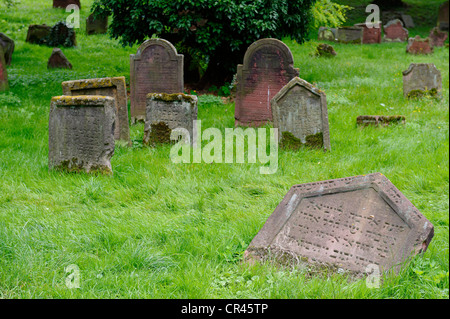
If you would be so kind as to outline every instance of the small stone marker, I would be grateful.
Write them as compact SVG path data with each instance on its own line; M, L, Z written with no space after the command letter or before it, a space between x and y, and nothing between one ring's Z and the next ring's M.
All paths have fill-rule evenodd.
M12 57L12 55L14 51L15 45L14 41L1 32L0 35L0 47L2 47L6 65L11 65Z
M183 128L189 131L191 144L194 142L194 132L193 121L197 120L198 108L197 104L198 100L197 96L183 94L181 93L170 94L152 93L147 95L147 102L146 117L144 133L144 145L149 145L153 146L160 144L170 143L170 137L172 130L179 128Z
M108 27L108 16L102 17L95 17L92 13L86 20L86 31L87 35L99 34L103 34L107 33Z
M333 57L337 55L336 51L334 50L333 46L326 44L319 44L316 49L316 56L323 57Z
M415 64L417 63L411 63L408 69L403 72L403 89L404 97L408 98L415 97L420 97L426 95L430 95L436 97L441 96L442 92L442 79L441 72L436 68L434 64L430 63L426 64L426 63Z
M318 38L319 41L330 41L335 42L337 38L337 30L336 28L320 27L318 33L319 33Z
M49 169L70 172L78 172L111 174L112 172L110 160L114 153L115 142L114 137L115 113L115 105L114 98L102 96L61 96L52 98L50 111L49 124Z
M359 27L342 27L337 29L337 41L341 43L350 44L360 44L362 43L363 33L363 29Z
M61 49L57 48L54 48L50 57L48 61L47 68L50 69L55 69L59 68L68 69L72 69L72 64L71 64L63 53Z
M272 115L270 101L290 80L299 75L299 70L294 67L293 55L290 50L282 41L275 39L261 39L250 45L245 54L243 65L238 65L237 72L237 83L235 117L235 124L247 126L260 126L272 121Z
M273 258L280 262L308 263L320 268L343 269L356 274L363 274L369 265L378 265L383 272L392 269L398 272L411 256L426 251L434 235L434 227L400 191L383 174L377 173L368 175L297 185L291 189L250 244L245 253L246 260L265 260Z
M403 27L403 23L400 19L396 19L387 23L384 27L384 41L389 42L404 42L408 40L409 34L408 30Z
M381 43L382 36L381 23L380 24L378 28L375 27L369 28L366 23L358 23L360 24L355 24L355 27L363 29L362 30L362 43L365 44L370 44Z
M447 1L440 6L438 16L438 26L441 31L449 31L449 1Z
M440 31L438 27L436 27L432 29L430 33L429 38L433 47L443 47L445 42L446 41L448 37L448 34L449 33Z
M289 82L271 101L273 120L273 127L279 129L279 138L281 147L297 149L303 146L308 146L314 148L322 148L327 151L331 150L327 106L325 93L316 88L309 83L297 77Z
M53 8L62 8L66 9L68 5L77 5L81 10L81 7L80 0L53 0Z
M8 87L8 82L6 66L5 58L4 57L3 49L0 45L0 92L7 90L9 86Z
M410 15L401 14L401 20L403 21L405 28L409 29L411 28L415 28L415 25L413 19Z
M28 29L27 35L26 42L33 44L45 44L45 39L49 36L51 29L51 27L44 24L42 25L30 25Z
M116 121L114 135L115 139L124 141L131 145L129 128L128 109L126 82L125 77L109 77L111 78L88 79L72 81L67 81L62 83L63 94L67 96L92 95L105 96L113 97L116 111Z
M429 38L423 39L418 35L414 38L410 38L408 41L406 52L412 54L432 54L434 50L432 46L431 45L430 40Z
M405 116L401 116L397 115L393 116L378 116L366 115L364 116L358 116L357 120L357 124L361 126L370 126L368 125L377 126L388 126L392 124L405 124L406 120Z
M171 43L162 39L151 39L146 41L140 46L135 55L130 55L130 89L131 113L132 123L145 120L147 95L150 93L164 93L168 94L184 92L184 78L183 67L184 59L183 55L177 54L177 51Z

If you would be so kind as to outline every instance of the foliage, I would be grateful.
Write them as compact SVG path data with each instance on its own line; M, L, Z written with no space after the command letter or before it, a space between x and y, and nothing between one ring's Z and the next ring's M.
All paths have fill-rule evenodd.
M9 8L17 4L17 1L15 0L2 0L3 3Z
M72 47L76 45L75 38L75 33L74 29L68 26L65 21L60 21L53 26L50 31L49 35L43 39L42 38L42 43L52 47L56 47L60 46L67 47Z
M332 2L331 0L318 0L312 8L312 14L314 18L314 27L318 28L318 27L322 26L327 27L339 27L346 22L346 13L353 8L352 7Z

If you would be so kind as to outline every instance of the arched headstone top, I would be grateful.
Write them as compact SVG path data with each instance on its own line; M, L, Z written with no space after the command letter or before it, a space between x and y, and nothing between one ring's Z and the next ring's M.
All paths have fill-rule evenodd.
M181 59L183 55L178 54L176 49L173 45L173 44L166 40L162 39L149 39L142 43L140 47L138 49L136 54L134 58L136 60L140 60L142 55L149 47L156 46L160 46L164 48L165 50L169 55L171 59Z
M265 52L263 51L269 52L272 50L279 52L283 62L284 66L289 66L293 68L294 60L292 53L287 45L281 41L277 39L271 38L267 38L258 40L248 47L244 57L244 61L243 66L245 71L246 70L254 66L253 61L255 55L259 52Z

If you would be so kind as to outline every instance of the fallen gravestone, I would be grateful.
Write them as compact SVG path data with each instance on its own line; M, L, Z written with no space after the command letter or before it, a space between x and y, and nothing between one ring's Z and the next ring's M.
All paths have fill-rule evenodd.
M261 39L250 45L245 54L243 65L238 65L237 72L237 86L236 97L235 120L235 125L243 125L260 126L272 121L272 115L270 101L290 80L299 75L299 71L293 65L293 57L289 48L282 41L275 39Z
M81 7L80 0L53 0L53 8L62 8L66 9L68 5L77 5L81 10Z
M360 24L355 24L355 27L363 29L362 30L362 43L364 44L368 44L381 43L382 35L381 24L380 22L379 27L370 27L365 23L358 23Z
M172 130L180 128L185 129L189 132L191 145L194 141L194 130L193 121L197 120L198 108L197 104L198 102L197 96L188 95L181 93L170 94L152 93L147 95L147 101L146 118L144 132L144 145L149 146L154 146L161 144L171 143L170 137Z
M434 64L430 63L427 64L423 63L419 64L411 63L408 69L403 72L403 89L404 97L409 98L421 97L425 95L429 95L435 97L441 96L442 92L442 79L441 72L436 68Z
M441 31L449 31L449 1L447 1L440 6L438 16L438 26Z
M408 40L409 34L408 30L403 27L403 24L401 20L397 19L396 19L387 23L384 27L384 41L389 42L404 42Z
M3 49L0 45L0 92L7 90L9 86L8 87L8 82L6 66L6 62L4 56Z
M405 27L406 28L408 29L415 28L415 25L413 19L410 15L401 14L401 19Z
M48 61L47 68L50 69L60 69L58 68L67 69L72 69L72 64L71 64L63 53L61 49L57 48L54 48L50 57Z
M309 83L297 77L289 82L286 86L281 89L271 102L273 121L273 127L278 129L279 135L280 147L285 148L298 149L304 146L321 149L322 148L327 151L331 150L327 106L325 93L316 88Z
M129 145L131 144L129 128L128 109L126 82L125 77L109 77L111 78L89 79L71 81L67 81L62 83L63 94L67 96L92 95L105 96L114 97L114 101L116 113L116 119L114 135L115 139L125 141Z
M411 256L426 251L434 235L434 227L400 191L381 173L293 186L245 251L245 259L250 262L257 260L274 260L284 264L310 265L314 268L327 268L333 270L343 269L355 274L363 274L368 267L379 267L380 272L392 270L398 272L406 263Z
M337 30L336 28L320 27L318 33L318 40L321 41L330 41L335 42L337 37Z
M168 94L184 92L184 76L183 70L184 56L178 54L174 46L168 41L161 39L151 39L146 41L140 46L135 55L130 55L130 83L131 119L132 123L139 121L145 121L147 95L150 93L164 93Z
M418 35L414 38L409 38L408 43L406 51L408 53L417 55L418 54L432 54L434 50L430 42L430 38L423 39Z
M430 33L429 38L433 47L443 47L445 42L446 41L448 37L448 34L449 33L440 31L438 27L436 27L432 29Z
M337 29L337 40L339 43L350 44L360 44L362 43L363 33L363 29L359 27L341 27Z
M92 13L86 20L86 31L87 35L99 34L103 34L107 33L108 27L108 16L102 17L95 17Z
M114 138L115 108L114 98L102 96L60 96L52 98L49 119L49 169L70 172L81 172L92 173L111 174L112 170L110 160L114 153L115 142Z
M406 120L407 119L403 116L396 115L394 116L369 116L365 115L367 116L358 116L357 120L357 124L361 126L370 126L368 125L375 126L388 126L392 124L405 124Z
M0 46L3 50L4 57L6 65L11 65L12 57L12 55L14 51L15 45L14 41L1 32L0 34Z
M315 55L319 57L333 57L337 55L336 51L334 50L333 46L326 44L319 44L316 49Z
M45 44L45 42L51 30L51 27L44 24L42 25L30 25L28 29L26 41L27 42L31 44Z

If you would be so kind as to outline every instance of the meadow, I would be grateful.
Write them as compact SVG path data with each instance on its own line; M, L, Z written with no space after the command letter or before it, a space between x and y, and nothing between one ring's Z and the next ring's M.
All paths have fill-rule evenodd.
M48 171L48 123L50 98L62 94L61 81L112 76L125 76L129 84L129 55L135 53L138 46L124 47L107 35L85 35L85 21L92 1L82 1L81 27L77 32L77 47L63 50L74 70L46 70L52 48L25 43L28 24L52 25L68 16L65 10L51 9L51 1L22 0L12 9L0 4L0 31L15 40L16 48L8 72L10 91L0 93L0 298L322 298L366 298L370 299L449 298L449 48L436 48L432 56L413 56L406 53L406 43L387 43L371 45L333 45L338 54L335 58L315 58L311 54L317 42L310 41L301 45L289 39L283 39L293 52L296 67L300 69L300 77L322 89L327 96L332 152L306 149L295 151L280 150L278 172L271 175L259 175L260 164L173 164L169 158L170 146L147 148L142 146L143 124L131 126L132 148L118 143L112 160L113 176L91 176L83 174L66 174ZM354 280L343 273L310 273L304 269L278 267L272 264L249 265L241 261L244 251L290 188L296 184L375 173L383 173L435 225L435 235L427 252L412 259L400 274L385 274L380 289L368 289L365 279ZM435 63L443 75L443 99L428 98L408 100L403 97L401 73L412 63ZM199 115L203 129L214 127L223 130L234 127L234 103L223 104L218 97L199 96ZM407 124L375 128L358 128L356 122L357 115L405 115ZM80 289L67 289L65 267L76 264L81 272ZM411 29L411 35L426 36L431 28Z

